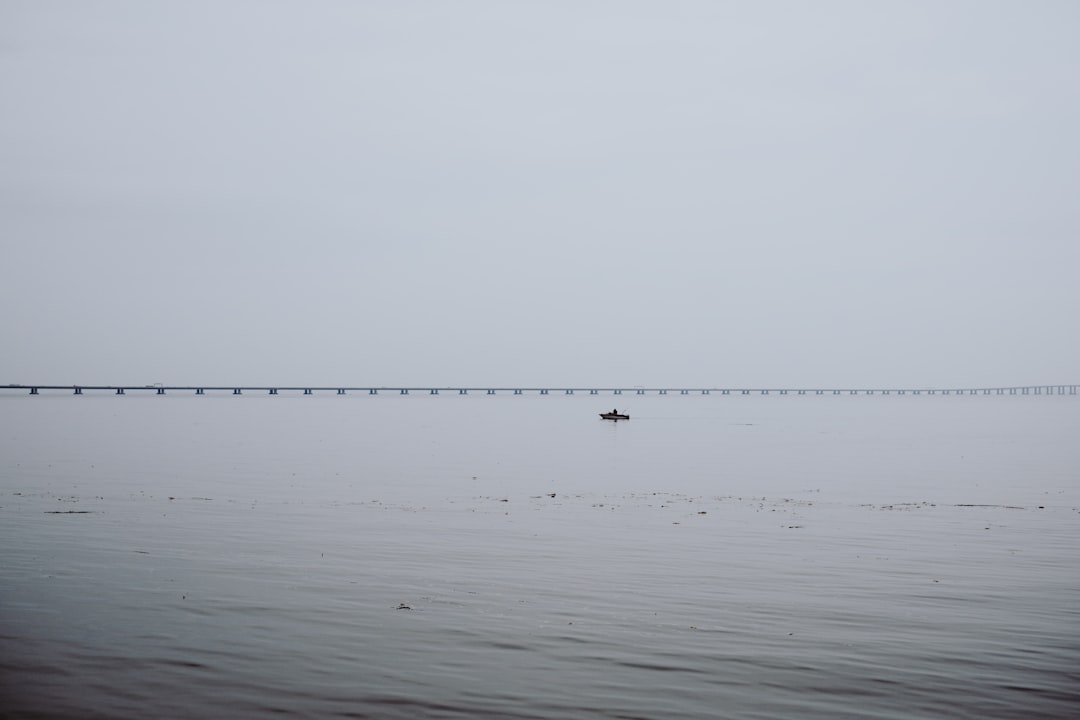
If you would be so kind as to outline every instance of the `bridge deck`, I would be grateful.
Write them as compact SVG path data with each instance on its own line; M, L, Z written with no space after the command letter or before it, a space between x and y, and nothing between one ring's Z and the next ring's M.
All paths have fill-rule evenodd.
M937 395L1077 395L1078 384L1064 384L988 387L946 388L868 388L702 387L589 387L474 386L352 386L316 385L86 385L10 384L0 390L24 390L34 395L44 390L65 391L80 395L87 391L104 391L122 395L132 392L165 395L171 392L192 392L201 395L211 392L224 392L236 395L259 392L275 395L281 392L298 392L308 395L327 392L342 395L353 393L375 394L386 393L406 395L414 393L439 394L537 394L542 395L557 394L666 395L670 394L687 395L892 395Z

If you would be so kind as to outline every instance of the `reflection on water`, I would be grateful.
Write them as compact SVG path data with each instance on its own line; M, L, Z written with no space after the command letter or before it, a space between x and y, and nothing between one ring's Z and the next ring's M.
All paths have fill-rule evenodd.
M1080 709L1080 585L1075 572L1080 515L1077 403L1071 398L894 397L633 397L629 423L598 420L611 399L578 397L226 397L0 396L0 529L6 554L0 568L0 700L11 717L264 717L773 718L1070 717Z

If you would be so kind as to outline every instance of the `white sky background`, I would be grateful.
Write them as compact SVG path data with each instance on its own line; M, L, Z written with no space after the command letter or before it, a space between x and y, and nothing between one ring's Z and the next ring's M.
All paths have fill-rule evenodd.
M1080 3L1068 1L742 2L65 2L0 0L0 308L0 383L205 383L510 385L903 386L1080 382L1077 268L1080 248Z

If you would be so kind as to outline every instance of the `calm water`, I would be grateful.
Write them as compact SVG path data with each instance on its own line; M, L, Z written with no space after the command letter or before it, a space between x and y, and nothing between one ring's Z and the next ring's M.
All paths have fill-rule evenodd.
M143 396L0 395L0 712L4 717L701 718L1066 718L1080 716L1080 403L1077 397L555 396ZM616 424L596 418L614 404L634 417Z

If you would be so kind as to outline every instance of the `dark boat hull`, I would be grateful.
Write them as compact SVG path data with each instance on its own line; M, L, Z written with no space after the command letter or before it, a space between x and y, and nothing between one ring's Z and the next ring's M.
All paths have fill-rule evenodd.
M616 413L599 413L600 417L604 419L615 420L629 420L630 418L629 414Z

